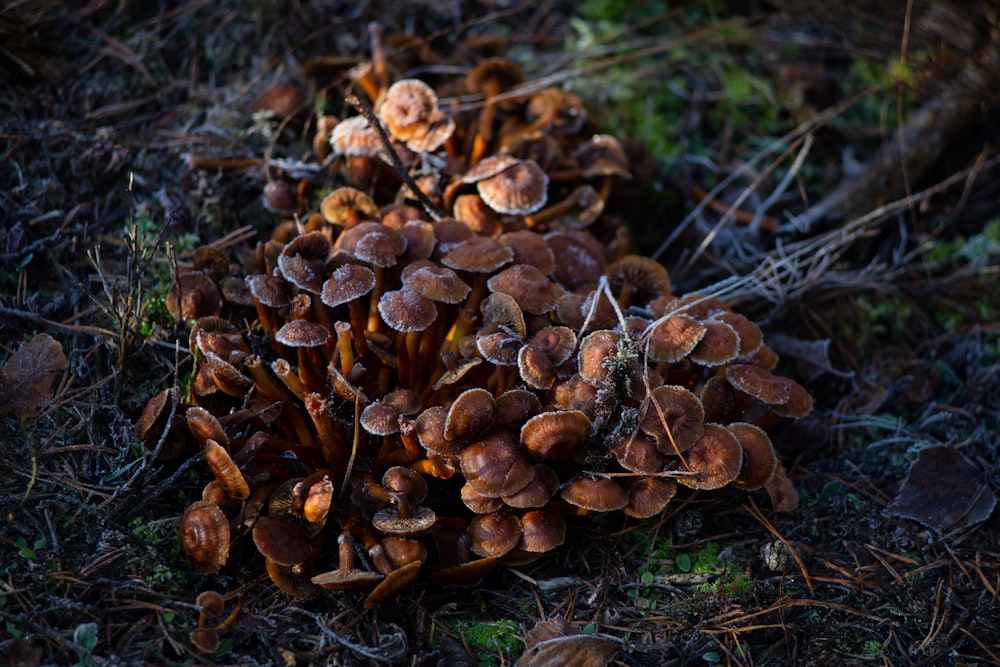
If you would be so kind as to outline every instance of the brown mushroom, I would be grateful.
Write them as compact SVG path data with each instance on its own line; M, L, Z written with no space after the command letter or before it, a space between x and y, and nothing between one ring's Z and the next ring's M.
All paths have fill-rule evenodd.
M180 273L176 278L167 296L167 308L176 321L195 319L206 316L218 315L221 311L222 301L219 291L212 279L200 272L191 271L184 273Z
M564 484L560 492L561 497L570 504L588 511L605 512L620 510L628 506L629 496L625 489L611 478L581 474Z
M686 471L698 473L694 476L684 476L677 479L678 483L698 490L714 490L731 483L738 477L742 465L743 451L739 441L734 433L721 425L713 423L704 424L704 434L685 454Z
M345 530L338 536L339 567L335 570L316 575L311 578L311 582L328 590L345 591L360 590L368 588L383 578L382 574L355 569L354 540L349 531Z
M306 536L303 528L288 521L270 516L260 516L253 526L253 539L257 548L264 556L280 565L294 566L304 562L310 555L312 547Z
M647 338L647 358L654 362L671 363L676 363L687 357L703 338L707 329L703 323L686 314L676 314L669 317L658 320L648 329Z
M535 459L541 461L560 461L574 458L582 452L585 443L591 432L591 422L584 413L578 410L558 410L539 414L527 420L520 432L521 446Z
M197 569L205 572L216 573L226 563L229 554L230 536L229 522L218 505L205 501L194 501L185 511L181 520L180 537L182 549Z
M516 548L532 553L543 553L548 552L562 545L565 540L566 526L565 520L553 512L542 510L528 511L520 517L522 534Z
M446 439L455 442L469 442L483 434L492 424L496 415L496 408L494 399L491 393L485 389L479 388L473 388L465 391L457 397L448 410L443 433Z
M238 499L246 499L250 492L248 484L243 474L233 461L226 449L214 440L208 439L205 443L204 448L205 456L208 467L230 497Z
M478 555L484 557L501 557L516 547L521 539L522 535L521 521L516 515L508 511L499 511L489 514L476 516L469 524L468 533L472 539L471 544L471 550Z
M488 497L501 497L511 495L523 489L532 479L535 472L521 454L512 437L507 432L497 432L492 435L463 449L459 455L460 468L468 483L479 493Z
M678 454L690 449L704 433L704 409L698 397L684 387L676 385L665 385L653 389L645 402L640 414L640 425L643 431L656 439L660 451L666 454Z
M526 264L516 264L490 277L487 283L490 290L495 293L506 293L513 297L523 311L532 314L545 314L554 309L559 298L563 292L562 288L551 281L536 267Z
M746 422L737 422L728 424L727 428L736 436L743 451L743 461L738 477L731 483L734 487L743 490L755 490L761 488L771 480L777 467L777 457L770 439L764 430L757 426Z
M516 163L495 175L477 182L477 191L487 205L492 209L500 213L512 215L526 215L534 212L543 207L547 200L548 175L532 160L518 160Z
M658 515L664 510L676 492L676 483L671 479L660 477L645 477L635 480L629 487L629 501L623 512L628 516L643 519Z

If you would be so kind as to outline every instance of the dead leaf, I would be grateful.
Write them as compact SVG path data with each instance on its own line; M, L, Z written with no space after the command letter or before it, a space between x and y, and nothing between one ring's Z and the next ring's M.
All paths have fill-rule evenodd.
M610 640L575 632L564 617L556 616L536 624L534 628L525 634L525 651L516 663L516 667L607 667L618 648L618 644Z
M799 496L787 474L782 464L779 462L773 478L764 486L771 500L773 510L793 513L797 511L799 504Z
M33 416L39 408L48 404L52 397L52 389L61 374L67 367L68 363L60 344L49 335L43 333L37 335L30 341L21 345L0 370L0 413L9 416Z
M989 485L983 472L952 446L932 446L921 450L896 498L884 511L889 515L917 521L926 526L943 532L980 523L987 519L996 505L996 498Z

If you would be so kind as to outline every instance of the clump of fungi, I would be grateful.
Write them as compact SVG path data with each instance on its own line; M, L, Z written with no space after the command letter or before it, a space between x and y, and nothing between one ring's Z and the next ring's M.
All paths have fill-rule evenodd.
M197 568L215 573L252 543L276 586L301 599L329 590L367 590L369 606L389 598L424 573L441 582L474 583L498 563L525 563L561 545L572 517L605 511L646 518L662 512L680 486L698 490L761 488L774 474L777 459L765 429L776 417L798 418L810 412L813 400L798 383L772 373L778 360L756 325L714 297L672 294L670 276L657 262L627 253L627 231L610 211L616 192L631 179L629 151L615 138L597 131L577 96L555 88L515 95L523 76L517 64L493 57L482 59L462 82L440 81L436 88L481 96L478 111L451 110L425 81L404 77L389 85L391 65L378 47L375 59L351 70L358 90L369 97L345 120L320 119L316 156L334 185L315 211L299 206L242 266L230 265L217 250L203 249L180 279L170 301L180 317L193 321L189 340L197 365L187 401L173 388L152 399L137 430L164 457L184 452L184 442L196 442L213 477L181 518L181 547Z

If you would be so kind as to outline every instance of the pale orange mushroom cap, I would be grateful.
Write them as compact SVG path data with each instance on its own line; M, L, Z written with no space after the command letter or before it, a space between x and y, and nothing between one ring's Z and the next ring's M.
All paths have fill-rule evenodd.
M565 520L555 513L543 510L536 510L527 512L521 516L522 535L517 547L525 551L533 553L544 553L552 550L562 545L565 541L566 527Z
M522 536L521 520L513 513L501 510L493 513L475 517L469 524L468 533L471 538L471 548L473 552L482 557L497 557L502 556L516 547Z
M495 175L477 182L477 189L484 202L491 208L500 213L515 215L525 215L535 212L544 206L547 200L548 175L532 160L519 160L513 165Z

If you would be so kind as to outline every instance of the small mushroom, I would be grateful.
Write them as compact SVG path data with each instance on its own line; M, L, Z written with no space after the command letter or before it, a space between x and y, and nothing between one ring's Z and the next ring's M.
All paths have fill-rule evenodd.
M686 469L698 474L694 476L686 476L678 478L678 483L698 490L714 490L731 483L739 476L742 465L743 451L739 441L734 433L725 427L714 423L704 424L704 434L685 455Z
M574 458L583 451L584 445L591 432L591 420L580 410L558 410L538 414L526 421L520 432L521 445L533 459L541 461L562 461Z
M629 496L625 489L611 478L581 474L564 484L560 492L561 496L567 503L588 511L605 512L620 510L628 506Z
M229 552L230 534L229 522L218 505L204 501L197 501L188 506L181 520L180 535L182 549L195 567L204 572L216 573L227 561Z
M676 385L664 385L652 390L640 413L640 425L643 431L657 440L659 450L667 455L685 452L691 448L704 433L704 409L698 397L684 387Z
M566 527L565 519L552 512L543 510L528 511L521 516L522 535L517 545L518 549L532 553L543 553L548 552L562 545L565 539Z
M339 567L335 570L316 575L311 578L311 582L328 590L349 591L366 589L382 579L382 574L355 569L354 541L349 531L344 530L338 538Z
M521 454L512 437L507 432L497 432L492 435L463 449L459 455L460 468L468 483L479 493L488 497L501 497L511 495L523 489L532 479L534 471Z
M469 524L468 533L471 538L471 550L478 555L484 557L501 557L516 547L521 539L522 535L521 520L514 514L507 511L499 511L489 514L476 516Z
M777 465L777 457L770 439L764 430L753 424L742 422L727 424L728 429L735 435L743 451L742 465L738 477L731 483L734 487L743 490L755 490L761 488L773 478Z
M636 518L648 518L658 515L665 509L676 493L676 483L671 479L660 477L644 477L635 480L629 487L629 501L623 512L628 516Z

